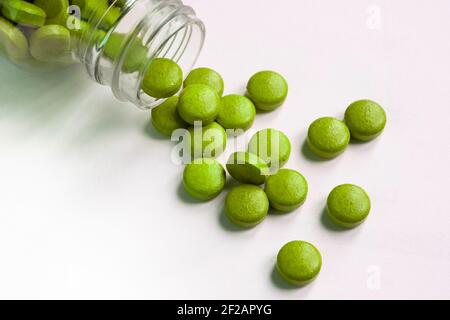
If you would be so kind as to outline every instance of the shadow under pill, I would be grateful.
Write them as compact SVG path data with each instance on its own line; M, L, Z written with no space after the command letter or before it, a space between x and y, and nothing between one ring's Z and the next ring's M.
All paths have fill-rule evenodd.
M206 202L194 198L188 194L184 187L183 182L181 181L178 186L177 190L177 194L180 199L185 203L190 204L200 204Z
M330 231L337 232L343 232L348 230L348 229L341 227L337 225L330 219L328 215L327 208L325 207L322 211L321 217L320 217L322 225L328 230Z
M244 228L236 225L232 223L229 219L226 214L225 206L222 206L219 213L219 223L224 230L228 232L243 232L247 231L252 228Z
M306 292L310 289L308 289L312 284L312 282L306 284L301 286L297 286L290 284L283 279L279 273L277 269L276 265L275 265L272 270L270 276L271 280L275 287L282 290L291 291L295 291L293 290Z
M165 141L169 140L170 142L170 138L164 135L155 129L150 120L146 122L146 123L143 130L146 136L147 136L155 140L163 140Z
M325 159L318 156L313 153L309 147L307 143L306 139L305 139L302 145L301 150L302 153L307 160L314 162L325 162L329 160L330 159Z

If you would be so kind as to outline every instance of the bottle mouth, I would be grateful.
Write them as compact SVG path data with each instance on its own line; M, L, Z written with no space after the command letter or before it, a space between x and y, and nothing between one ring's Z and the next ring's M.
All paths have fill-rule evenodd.
M158 105L165 101L165 99L158 99L150 96L141 89L144 76L152 59L159 58L167 58L177 63L183 71L183 75L186 76L194 66L199 56L205 40L205 28L203 23L197 18L192 18L194 11L189 7L185 7L176 13L173 17L169 19L157 33L146 45L150 51L154 53L148 61L146 66L139 77L137 89L137 100L134 104L143 109L148 109Z
M196 62L204 43L205 35L205 28L203 24L196 16L194 11L191 7L183 5L180 0L136 0L128 3L127 7L122 10L122 16L99 40L95 40L95 29L88 33L91 40L83 55L82 59L91 77L101 84L110 86L115 96L122 101L128 101L145 110L150 109L162 103L166 99L158 99L150 96L142 90L142 83L147 70L152 60L156 58L167 58L177 62L182 69L185 77Z

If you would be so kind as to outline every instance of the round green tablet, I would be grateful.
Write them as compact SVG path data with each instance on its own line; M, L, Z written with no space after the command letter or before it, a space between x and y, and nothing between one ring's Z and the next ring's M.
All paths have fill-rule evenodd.
M266 162L260 158L258 156L248 152L236 152L231 154L227 162L226 166L227 170L232 177L238 181L244 183L259 185L263 184L266 180L266 178L269 173L269 169Z
M251 127L254 121L256 113L255 107L251 100L246 97L234 94L232 94L223 97L221 101L220 110L218 115L217 120L221 125L228 129L241 129L246 130Z
M53 62L62 61L62 59L69 57L71 48L70 42L71 38L69 30L62 26L58 25L47 25L40 28L31 35L30 42L30 53L35 59L44 62Z
M347 109L345 113L345 121L350 131L352 137L357 140L364 141L368 141L373 139L380 135L384 129L386 124L386 114L383 108L376 102L369 100L360 100L351 104Z
M177 109L179 99L177 95L169 98L164 102L160 105L152 109L151 113L151 117L152 125L161 133L165 135L170 137L174 130L181 128L187 128L188 124L179 116Z
M271 207L282 212L289 212L294 210L301 206L305 202L308 191L308 185L306 180L302 174L294 170L288 169L281 169L275 174L268 177L265 186L265 191L269 200Z
M31 3L21 0L6 0L2 2L2 9L1 11L4 17L18 24L25 25L23 26L37 27L44 26L46 18L46 13L42 9L35 5Z
M275 109L282 105L286 98L288 93L288 85L283 76L276 72L272 71L261 71L252 76L247 85L247 91L248 95L258 109L265 111L270 111Z
M248 151L257 155L267 163L271 167L276 170L283 166L288 160L290 156L291 150L291 144L287 136L282 132L278 130L274 129L268 128L259 131L253 135L249 142Z
M202 157L206 158L210 158L219 156L226 148L227 136L225 129L221 125L216 122L214 122L206 126L202 127L192 126L188 128L189 138L190 136L191 153L191 157L196 158Z
M147 55L149 50L139 41L135 41L127 50L126 55L123 59L123 65L122 67L123 71L131 73L139 70L143 67L148 60ZM115 60L122 56L121 55L127 44L127 35L119 33L112 33L109 37L104 47L103 52L105 56L112 60Z
M222 96L224 89L224 82L222 76L217 72L209 68L198 68L191 71L187 77L184 82L184 87L186 87L195 84L202 84L207 85L213 89L220 96Z
M220 96L212 89L209 86L201 84L195 84L187 87L183 90L180 96L180 101L178 107L178 111L181 117L188 123L193 124L197 121L201 121L203 125L207 125L215 121L219 113L220 107Z
M218 196L225 186L226 178L226 174L224 168L218 161L211 159L198 159L187 165L185 168L183 176L183 184L187 192L194 198L200 200L209 200Z
M258 224L264 220L267 215L269 207L269 202L266 195L262 189L256 186L244 184L234 187L228 194L225 201L225 209L227 216L231 222L240 226L249 228Z
M171 60L166 58L155 58L150 64L143 80L142 87L143 91L153 98L167 98L177 93L182 86L183 76L182 69L178 65L178 64Z
M322 262L321 254L315 246L305 241L296 240L288 243L283 246L278 253L277 258L277 268L281 276L289 283L293 285L300 286L306 285L315 279L321 270Z
M28 57L28 43L27 39L23 33L14 25L5 19L0 16L0 53L5 52L8 58L9 58L14 62L20 63L20 62Z
M328 215L333 222L342 227L351 228L361 224L367 217L371 208L371 203L368 195L361 187L350 184L343 184L333 189L329 195L327 201L327 209Z
M324 117L316 120L309 126L307 142L310 148L317 156L328 159L333 158L344 152L348 145L350 140L350 133L345 123L335 118L329 117Z
M67 20L69 13L68 9L69 9L69 0L34 0L34 4L42 9L46 14L46 19L45 24L59 24L66 27Z

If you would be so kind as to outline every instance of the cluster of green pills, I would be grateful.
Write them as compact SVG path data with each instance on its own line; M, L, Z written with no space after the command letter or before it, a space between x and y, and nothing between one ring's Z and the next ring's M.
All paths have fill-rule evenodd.
M72 62L71 52L78 47L83 35L93 31L93 38L103 39L106 35L106 31L110 29L121 17L121 1L112 3L108 0L35 0L31 1L19 0L1 0L0 5L0 54L4 55L16 63L23 63L35 66L47 66L68 64ZM79 6L82 21L75 16L71 16L70 5Z
M150 63L144 75L141 88L148 95L155 99L168 99L152 110L152 123L156 130L169 137L177 129L187 129L188 139L191 146L191 159L217 157L226 149L227 133L236 135L248 129L253 125L258 109L266 111L275 109L281 105L287 97L288 87L286 80L278 73L271 71L258 72L248 81L247 90L247 95L232 94L224 95L224 79L216 70L204 67L192 70L183 81L183 72L176 62L165 58L155 58ZM287 150L283 149L281 161L285 163Z
M344 121L331 117L323 117L316 120L311 124L308 130L307 143L311 151L318 156L325 159L330 159L339 155L345 151L350 141L350 138L361 141L369 141L380 135L384 129L386 124L386 114L383 108L376 102L369 100L360 100L353 103L346 109Z

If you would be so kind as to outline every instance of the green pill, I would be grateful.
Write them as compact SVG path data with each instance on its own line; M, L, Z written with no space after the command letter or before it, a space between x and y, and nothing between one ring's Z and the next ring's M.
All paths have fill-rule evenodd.
M386 124L386 114L383 108L376 102L369 100L360 100L353 103L346 109L345 116L345 121L350 131L352 137L357 140L364 141L368 141L373 139L380 135L384 129Z
M169 98L164 102L160 105L152 109L151 114L151 121L153 126L162 134L170 137L174 130L182 128L187 128L188 124L179 116L177 109L179 99L177 95Z
M330 117L324 117L316 120L309 126L307 142L311 150L318 156L327 159L333 158L344 152L348 145L350 140L350 133L348 128L345 123L337 119Z
M259 185L263 184L266 180L266 178L269 173L269 169L266 162L260 158L258 156L248 152L236 152L231 154L227 162L226 167L229 174L235 179L240 182L250 184Z
M19 63L24 60L28 58L28 43L27 39L23 33L14 25L5 19L0 16L0 54L5 54L14 62Z
M180 101L178 107L178 111L181 117L188 123L193 124L197 121L201 121L203 125L207 125L215 121L219 113L220 107L220 96L212 89L209 86L201 84L195 84L187 87L183 90L180 96Z
M280 250L277 256L277 268L281 276L289 283L296 286L303 286L313 281L320 272L322 264L322 258L320 253L314 245L304 241L296 240L297 241L292 241L284 245Z
M143 80L142 87L143 91L150 96L158 99L167 98L176 94L182 86L183 78L183 74L182 70L178 65L178 64L171 60L166 58L155 58L150 64Z
M329 195L327 201L327 209L328 215L333 222L339 226L346 228L352 228L362 223L368 217L371 207L371 203L368 195L365 190L358 186L350 184L343 184L333 189Z
M217 72L209 68L198 68L191 71L187 77L184 82L184 88L194 84L202 84L206 85L210 87L220 96L222 96L224 89L224 82L222 76Z
M305 202L308 191L308 185L306 180L302 174L294 170L288 169L281 169L275 174L268 177L265 186L265 191L269 200L271 207L280 212L290 212L300 207Z
M252 76L247 85L247 91L248 95L258 109L265 111L271 111L282 105L286 98L288 93L288 85L283 76L276 72L272 71L261 71Z
M46 14L46 19L45 24L58 24L64 26L66 26L69 13L68 9L69 7L69 0L34 0L34 4L43 10Z
M46 13L42 9L35 5L31 3L25 1L19 0L2 0L2 13L4 17L18 24L25 25L23 26L37 27L44 26L46 18Z
M63 62L63 58L70 58L71 42L71 36L69 31L65 27L58 25L47 25L40 28L31 35L30 42L30 53L36 60L44 62Z
M227 135L225 129L221 125L216 122L214 122L204 127L198 126L192 126L188 128L190 143L191 157L194 158L213 158L218 156L225 150L227 141Z
M209 200L218 196L225 186L226 178L226 174L224 168L218 161L211 159L198 159L187 165L185 168L183 176L183 184L186 191L194 198L200 200Z
M228 129L239 129L246 130L251 127L254 121L256 113L255 107L251 100L246 97L234 94L232 94L223 97L221 101L220 109L219 113L217 117L217 121L224 127Z
M226 214L230 221L239 226L249 228L258 224L264 220L267 215L269 207L269 202L266 195L262 189L256 186L244 184L233 188L227 195L225 202L225 208Z
M148 61L147 54L147 48L139 41L134 41L131 45L127 50L125 57L123 59L123 65L122 67L123 71L130 73L133 72L138 71L146 65L144 64ZM119 33L112 33L109 37L104 47L103 52L106 57L114 61L121 57L125 48L127 44L127 35Z
M274 129L268 128L259 131L253 135L249 142L248 151L252 153L257 155L267 163L271 168L276 170L284 165L289 159L291 151L291 144L287 136L282 132L278 130Z

